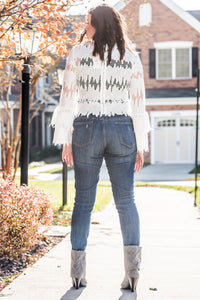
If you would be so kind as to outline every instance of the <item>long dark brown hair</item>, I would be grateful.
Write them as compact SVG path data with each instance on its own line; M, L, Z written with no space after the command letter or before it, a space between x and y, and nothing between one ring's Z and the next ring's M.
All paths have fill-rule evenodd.
M92 9L87 13L91 15L91 25L96 29L95 33L93 37L94 43L93 56L99 55L100 59L104 62L104 53L107 44L108 50L107 65L109 65L111 60L111 55L113 47L117 44L117 47L120 54L120 60L122 60L124 56L125 52L125 47L127 38L125 32L125 23L121 14L112 7L108 5L104 4ZM82 41L84 36L86 32L84 32L80 38L80 42Z

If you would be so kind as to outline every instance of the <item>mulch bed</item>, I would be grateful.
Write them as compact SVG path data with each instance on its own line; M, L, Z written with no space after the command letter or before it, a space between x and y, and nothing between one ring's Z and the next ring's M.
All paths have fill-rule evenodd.
M43 239L39 240L35 247L30 251L27 251L23 256L18 259L14 260L10 260L2 258L0 258L0 291L8 284L11 282L18 276L29 266L33 264L46 253L50 250L56 245L63 240L63 237L44 237Z

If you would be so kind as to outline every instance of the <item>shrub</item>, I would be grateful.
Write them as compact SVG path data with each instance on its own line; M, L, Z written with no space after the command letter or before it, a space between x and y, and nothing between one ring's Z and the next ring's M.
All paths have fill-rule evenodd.
M51 201L48 194L36 187L23 186L19 187L13 182L9 180L0 179L0 258L9 259L15 259L21 257L27 251L32 249L36 244L41 235L39 232L39 228L43 225L47 226L47 228L53 223L53 211L51 207Z

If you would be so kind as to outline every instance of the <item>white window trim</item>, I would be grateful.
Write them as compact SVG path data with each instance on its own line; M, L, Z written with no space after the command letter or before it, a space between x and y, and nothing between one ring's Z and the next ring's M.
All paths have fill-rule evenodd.
M164 42L160 42L154 43L154 47L157 49L157 48L161 49L174 48L192 48L193 46L193 41L166 41Z
M167 42L162 42L154 43L154 46L156 50L156 79L159 80L179 80L192 79L192 53L193 41L165 41ZM172 77L162 78L163 77L158 77L158 51L162 49L171 49L172 53ZM189 49L189 57L190 61L189 68L189 76L187 77L181 77L177 78L176 75L176 58L175 60L176 50L178 48L182 48L182 49L186 48Z

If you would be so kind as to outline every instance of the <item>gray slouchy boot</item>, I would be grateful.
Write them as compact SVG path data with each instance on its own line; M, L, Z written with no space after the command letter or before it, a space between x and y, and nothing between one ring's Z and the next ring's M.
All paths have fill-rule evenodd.
M71 273L73 287L74 286L77 290L80 286L85 287L87 284L87 282L85 278L86 272L86 255L85 251L80 251L72 250L71 253Z
M139 270L141 259L141 247L137 246L129 245L131 246L124 246L124 261L125 273L125 277L121 285L121 288L125 289L129 289L130 288L133 293L136 289L137 284L139 277Z

